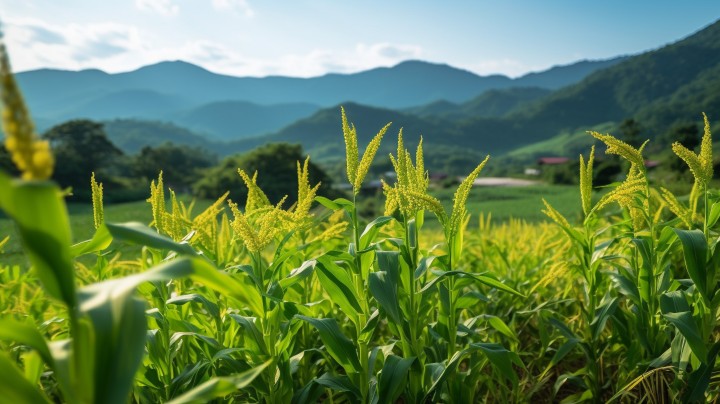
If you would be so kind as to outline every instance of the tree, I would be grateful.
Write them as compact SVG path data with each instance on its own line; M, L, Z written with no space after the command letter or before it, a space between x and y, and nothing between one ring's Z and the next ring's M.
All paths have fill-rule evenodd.
M675 124L668 133L667 138L667 143L670 144L678 142L689 149L694 150L700 145L701 141L700 129L695 123L686 123L684 124ZM688 173L688 167L679 157L672 155L670 163L670 166L672 170L682 173Z
M640 147L645 140L641 138L642 129L638 122L634 118L630 118L625 120L619 125L620 139L627 143L636 148Z
M144 146L135 159L133 170L136 175L150 179L158 177L158 173L162 170L164 183L169 187L177 191L189 191L192 185L201 178L201 169L210 167L217 163L217 158L203 149L184 145L175 145L171 143L165 143L155 147Z
M77 189L83 189L88 187L90 177L92 172L96 172L98 178L103 179L108 167L112 164L115 158L123 155L122 151L109 141L101 123L88 120L72 120L52 127L42 136L49 140L56 160L55 171L53 177L61 186L68 186Z
M244 170L251 176L258 171L257 184L266 194L271 203L276 203L287 195L285 206L289 206L295 202L297 197L297 162L303 163L305 159L300 145L294 145L283 143L274 143L260 147L242 155L232 156L225 159L217 166L205 171L203 178L195 184L194 189L197 196L205 198L215 198L230 190L230 198L239 203L244 203L247 196L247 189L238 173L239 168ZM330 196L332 191L330 179L325 172L311 161L309 165L309 180L312 185L322 182L318 195Z

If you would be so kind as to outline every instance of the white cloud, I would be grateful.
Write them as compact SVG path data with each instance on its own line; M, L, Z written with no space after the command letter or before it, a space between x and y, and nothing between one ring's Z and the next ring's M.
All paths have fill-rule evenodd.
M417 45L384 43L359 43L350 49L337 51L327 48L312 49L304 53L292 53L273 57L259 58L244 53L223 43L209 40L191 40L174 44L164 40L134 26L110 22L83 24L54 25L35 19L7 20L6 39L16 71L30 70L45 67L76 70L90 68L97 68L110 72L128 71L146 65L168 60L182 60L202 66L212 71L229 75L261 77L271 75L310 77L330 73L351 73L381 66L391 66L408 59L420 59L423 55L423 49Z
M247 0L212 0L212 4L215 9L221 11L235 10L239 12L249 19L255 16L255 11L250 5Z
M13 63L17 70L24 70L42 67L73 69L96 67L106 61L115 60L119 57L139 51L145 47L138 29L132 26L110 22L104 23L55 25L34 19L8 20L6 31L6 39Z
M260 76L269 74L302 77L310 77L325 74L329 72L340 73L352 73L382 66L388 67L409 59L420 59L423 54L422 48L416 45L411 45L383 43L369 44L359 43L351 50L345 50L337 51L329 49L316 49L304 54L291 54L283 56L276 60L262 60L248 61L241 69L249 75Z
M173 4L172 0L136 0L135 3L136 8L142 11L153 12L165 16L173 16L179 14L179 7L177 4Z

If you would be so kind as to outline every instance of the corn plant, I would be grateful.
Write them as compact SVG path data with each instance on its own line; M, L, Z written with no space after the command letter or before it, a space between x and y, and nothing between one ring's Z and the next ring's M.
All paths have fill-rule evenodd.
M68 214L60 189L48 179L52 175L54 162L48 143L37 139L29 115L11 72L4 44L0 43L0 78L2 82L3 126L6 136L6 146L22 175L22 179L12 179L0 172L0 208L15 222L24 248L47 295L63 307L63 318L59 320L67 323L68 332L60 339L46 340L31 320L7 317L1 319L0 339L15 342L33 351L23 355L25 361L24 373L4 352L0 357L0 373L4 375L0 390L2 397L15 402L47 402L61 399L69 402L88 403L101 402L120 403L127 402L134 382L135 374L143 359L146 337L145 302L135 297L134 291L139 285L149 281L161 281L189 276L201 279L217 289L246 303L250 301L232 278L216 271L213 265L198 257L192 249L133 225L119 226L102 223L102 209L96 204L97 233L92 240L72 246ZM81 287L76 284L74 258L106 247L112 237L145 241L154 246L193 256L170 261L143 273ZM217 379L211 382L214 387L192 391L181 402L199 397L210 398L226 394L228 387L245 384L255 376L252 372L237 379ZM59 388L47 395L37 386L44 366L51 371ZM95 199L100 195L98 186L93 188Z
M707 116L704 116L705 128L699 155L694 153L678 143L673 144L673 151L688 164L695 180L694 191L702 201L703 212L701 229L673 229L682 248L686 273L690 277L689 282L676 282L672 290L665 293L661 298L661 308L663 316L676 329L676 335L672 345L672 361L678 374L685 384L681 389L683 401L690 402L704 401L720 346L716 333L717 312L720 307L719 289L716 276L720 258L720 252L717 247L717 241L710 238L716 233L712 230L720 215L720 200L709 191L709 183L713 176L712 143L710 128ZM673 208L680 213L678 217L686 217L685 223L692 225L692 209L685 209L677 203Z

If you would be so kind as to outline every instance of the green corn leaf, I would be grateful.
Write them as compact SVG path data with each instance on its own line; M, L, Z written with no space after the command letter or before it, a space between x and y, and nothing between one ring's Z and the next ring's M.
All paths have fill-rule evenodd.
M218 270L209 262L201 258L182 257L159 265L143 273L132 275L123 279L126 285L132 285L144 282L159 281L189 277L224 295L235 299L245 304L255 313L263 313L262 299L257 290L223 272Z
M197 256L198 254L188 243L179 243L161 234L139 222L129 222L120 224L106 223L106 227L113 238L120 240L161 250L168 250L192 256Z
M350 214L352 214L354 205L352 202L344 198L338 198L334 200L329 199L321 196L316 196L314 200L329 209L335 211L341 209L343 209Z
M367 249L370 244L375 238L381 227L395 219L390 216L382 216L377 218L368 224L365 228L360 237L360 251Z
M431 386L427 391L425 396L421 402L430 402L434 393L449 377L455 373L459 364L465 356L471 353L479 351L485 353L492 365L499 370L502 375L507 378L517 387L518 379L512 367L513 364L519 367L524 368L523 364L516 353L509 351L500 345L492 343L471 343L468 348L454 353L444 366L437 364L443 368L441 373L438 368L434 373L440 373Z
M295 345L298 341L297 334L302 328L303 324L300 322L296 321L294 322L290 322L285 330L282 338L276 345L277 352L290 352Z
M464 309L476 306L480 302L490 302L490 299L482 293L475 291L471 291L464 294L457 299L455 307L458 309Z
M710 213L708 217L708 225L707 223L708 228L712 228L717 222L720 217L720 202L716 202L711 205Z
M682 402L691 403L706 401L705 394L709 386L716 359L720 350L720 343L715 343L711 349L708 358L695 370L691 374L687 381L688 387L684 392Z
M356 398L360 398L361 394L359 390L352 382L347 376L341 376L333 375L326 373L313 381L322 386L336 391L349 393Z
M317 319L300 315L296 315L295 317L309 323L317 329L328 353L344 368L347 373L357 373L363 371L358 356L352 341L345 336L340 329L336 320L332 318Z
M394 403L398 398L407 384L407 376L411 366L416 359L414 357L408 358L401 358L395 355L389 355L385 360L384 366L381 372L377 386L378 392L378 403Z
M325 207L331 210L335 211L342 208L342 207L339 203L322 196L315 196L315 201L319 203Z
M216 318L220 318L220 312L216 304L208 300L205 296L198 294L187 294L173 297L167 300L165 304L174 305L183 305L187 303L192 302L198 303L202 305L211 317Z
M363 338L368 339L371 337L380 320L380 315L379 310L375 309L368 319L365 325L362 329L360 333L360 338L363 339Z
M565 324L553 317L548 319L548 322L556 328L562 335L568 339L578 339L574 332Z
M224 349L224 347L215 339L206 335L201 334L197 332L191 332L188 331L184 332L177 332L173 333L170 339L169 345L173 351L173 347L183 345L183 340L195 340L198 344L202 344L213 351L212 355ZM208 357L207 359L212 359L212 357Z
M78 257L83 255L100 251L107 249L110 245L112 241L112 237L107 227L102 223L97 229L93 236L90 240L83 241L72 246L71 247L71 253L73 257Z
M357 316L363 312L351 278L347 271L325 256L317 258L316 273L321 283L332 300L336 304L356 323Z
M279 285L284 289L288 289L289 287L306 278L312 274L318 261L314 260L309 260L302 263L301 266L290 271L289 275L279 281Z
M245 345L249 350L268 355L262 333L257 327L255 323L255 318L238 315L233 313L229 316L236 321L245 331Z
M401 315L399 303L398 289L400 286L400 273L401 269L400 256L400 252L390 251L378 251L376 255L379 271L369 275L369 287L371 292L381 305L396 323L400 324Z
M385 271L377 271L369 274L369 290L394 323L398 325L402 325L402 317L399 304L398 285L392 281Z
M667 292L660 296L660 304L661 312L665 314L672 313L691 312L692 310L686 299L684 291L676 290L678 291Z
M12 319L0 319L0 340L13 341L20 344L26 345L39 353L43 360L50 368L54 368L54 359L46 341L35 326Z
M517 340L517 337L510 327L500 318L496 316L490 315L481 315L488 322L491 327L507 337L514 340Z
M81 401L72 383L73 378L87 380L89 380L89 376L81 377L77 377L73 376L72 372L71 364L73 360L72 344L73 340L65 340L51 341L48 345L55 363L54 369L56 378L63 393L63 398L68 402L77 402ZM90 362L86 365L90 367L92 366Z
M12 362L5 353L0 353L0 396L4 402L13 403L51 403L40 391L36 386L32 384L25 378L23 374Z
M38 277L50 296L63 302L71 308L76 306L75 282L71 251L69 247L71 243L71 232L68 214L61 192L54 183L47 181L30 181L12 180L0 172L0 206L16 223L22 244L36 270Z
M437 389L455 372L459 363L468 352L465 350L455 352L445 365L439 363L426 365L426 368L434 364L435 370L433 374L440 373L437 377L432 379L433 381L432 385L426 392L425 396L421 402L432 402L432 396Z
M653 272L653 263L651 257L650 245L646 239L642 238L633 238L632 241L640 255L642 259L642 263L638 270L638 290L643 301L647 302L651 299L652 293L651 289Z
M21 354L21 359L23 364L24 370L24 375L26 379L35 385L39 384L41 376L45 369L45 365L43 360L41 356L35 351L29 351Z
M701 362L705 363L707 359L708 353L707 348L701 336L701 333L690 311L685 312L673 313L663 313L664 318L674 325L675 327L685 338L693 353Z
M512 384L516 389L518 385L518 378L513 368L513 364L524 369L524 366L517 354L508 350L499 344L493 343L471 343L470 348L482 351L499 372L506 378L511 381Z
M558 364L563 358L575 348L580 341L576 337L568 340L559 347L556 352L551 361L551 364L554 365Z
M296 391L292 399L291 404L300 404L321 402L320 398L326 391L324 387L319 384L314 381L316 380L312 380L300 389L301 390Z
M458 277L466 277L486 285L521 297L525 297L524 295L512 288L504 284L496 279L489 276L462 271L447 271L443 272L431 281L426 284L419 292L423 293L429 290L438 282L447 277L453 276Z
M206 403L216 398L227 396L250 385L273 361L269 360L259 366L253 368L242 373L230 376L219 377L215 377L198 386L178 397L168 402L168 404L185 404Z
M597 340L604 329L607 322L614 313L618 306L619 301L619 297L614 297L605 302L601 307L597 308L590 326L593 333L593 338Z
M695 284L698 291L708 303L712 300L708 289L706 268L707 252L707 242L703 233L699 230L688 230L674 229L675 232L682 244L686 266L688 273Z
M90 327L84 327L86 331L72 341L74 353L92 362L88 370L92 370L91 381L92 385L86 385L86 395L92 395L96 402L116 403L118 404L127 402L132 386L135 374L143 358L145 345L147 324L145 316L145 302L133 297L134 288L122 288L122 280L99 283L79 290L80 312L89 319ZM82 337L88 334L92 336Z
M609 272L609 276L610 276L618 291L629 298L635 305L639 306L641 305L640 298L640 294L638 289L633 280L621 273L612 271L614 272Z
M80 355L76 360L76 371L84 372L80 379L93 382L86 385L83 397L102 397L104 402L113 403L123 403L127 400L137 368L140 364L144 353L146 335L145 302L134 298L133 294L138 285L145 282L191 277L228 296L236 299L258 310L262 308L260 298L253 288L247 287L217 270L210 264L201 258L179 258L160 265L145 272L88 286L79 291L80 311L89 321L81 321L73 344L84 348L73 351L75 355ZM110 362L114 366L106 366Z

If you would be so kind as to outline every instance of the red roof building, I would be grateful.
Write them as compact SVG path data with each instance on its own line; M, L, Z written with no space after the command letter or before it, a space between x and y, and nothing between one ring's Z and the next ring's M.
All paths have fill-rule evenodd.
M540 165L558 165L567 163L570 159L566 157L542 157L538 159L537 164Z

